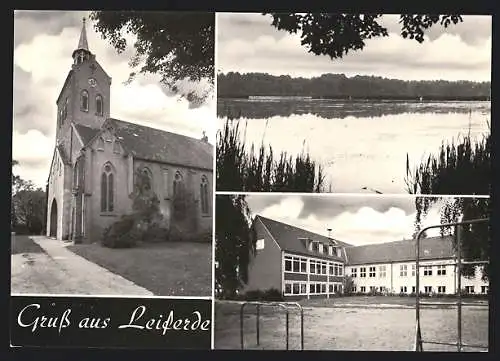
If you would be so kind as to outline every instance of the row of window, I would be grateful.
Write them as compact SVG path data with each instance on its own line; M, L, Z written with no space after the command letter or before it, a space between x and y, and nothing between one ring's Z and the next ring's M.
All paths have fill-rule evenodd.
M446 294L446 286L437 286L437 288L433 288L432 286L424 286L424 293L430 294L436 291L439 294ZM383 286L378 287L374 286L369 286L369 292L379 292L383 293L387 291L387 288ZM465 286L464 289L465 293L474 294L475 290L474 286ZM408 286L400 286L400 293L408 293ZM481 294L485 294L488 293L488 286L481 286ZM359 286L359 292L363 293L367 293L367 286ZM411 293L416 293L416 286L411 286ZM357 292L357 287L353 285L352 290L353 292Z
M433 276L433 266L423 266L423 276ZM407 277L409 272L408 271L408 265L400 265L400 277ZM387 273L386 272L386 265L378 266L379 270L378 278L385 278ZM446 265L438 265L436 274L439 275L446 275ZM368 268L368 277L372 278L376 277L376 267L372 266ZM367 267L359 267L359 277L363 278L367 277ZM351 268L351 277L357 278L358 276L357 268ZM411 270L411 276L416 276L416 265L413 264Z
M285 259L285 272L312 274L322 275L343 276L343 265L341 264L325 261L309 259L305 257L295 256L288 256L288 255L284 257ZM309 262L309 272L307 266Z
M109 162L105 164L101 177L101 212L114 212L114 184L115 180L114 173L114 169ZM209 214L209 193L208 180L206 176L202 176L200 186L200 196L201 210L202 214ZM176 172L173 182L173 197L183 197L184 191L183 180L182 175L178 172ZM145 174L143 188L147 191L152 189L152 174L147 168L143 168L143 174ZM75 166L75 176L74 181L78 182L78 162ZM167 177L164 177L164 181L167 181ZM168 183L166 182L166 188ZM77 187L78 183L75 184Z
M315 241L311 241L309 244L309 251L317 252L321 254L325 254L328 253L328 255L332 256L336 255L340 257L339 250L339 248L335 247L332 245L326 245L320 242Z
M309 294L315 294L338 293L342 292L342 284L330 284L323 282L314 282L309 284ZM284 295L307 295L307 283L295 281L296 282L285 282Z
M89 112L89 95L86 90L82 90L80 97L80 109L85 112ZM104 101L102 95L97 95L95 98L96 111L95 114L99 116L103 116L104 105ZM59 126L61 126L63 121L67 118L68 114L68 108L69 98L66 98L64 105L59 111Z
M82 90L80 96L80 109L85 112L89 112L89 95L87 90ZM95 98L96 110L96 115L102 116L103 114L103 98L102 96L98 94Z

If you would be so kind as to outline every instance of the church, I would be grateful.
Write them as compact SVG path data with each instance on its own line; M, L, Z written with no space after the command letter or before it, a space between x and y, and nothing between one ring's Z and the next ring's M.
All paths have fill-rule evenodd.
M111 78L89 50L84 19L78 45L72 54L73 62L57 100L56 143L47 184L47 236L62 240L68 240L78 243L89 243L99 241L104 230L122 216L132 211L132 201L129 196L134 190L135 175L138 171L147 176L148 184L160 200L163 226L170 231L174 228L192 236L211 235L212 224L213 148L204 134L201 140L117 119L110 117ZM177 197L189 197L193 205L181 221L173 216L173 200Z

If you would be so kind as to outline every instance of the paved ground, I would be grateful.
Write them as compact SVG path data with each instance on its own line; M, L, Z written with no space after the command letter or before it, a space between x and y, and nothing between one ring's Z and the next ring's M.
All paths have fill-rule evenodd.
M73 253L66 248L67 243L42 236L14 236L12 241L11 294L24 294L28 293L47 294L111 295L120 296L153 295L150 291L136 285L130 281L103 268Z
M399 307L379 307L375 304L367 304L357 307L304 307L304 350L409 351L413 350L415 339L415 310L403 305ZM285 349L285 313L276 309L262 308L260 314L260 345L256 345L256 317L254 307L248 307L245 312L244 321L244 337L245 349ZM457 313L455 308L434 306L422 310L421 317L422 339L445 342L456 342L457 330ZM240 307L237 303L217 302L215 309L215 349L237 349L241 348L240 333ZM462 316L463 334L463 343L484 345L488 345L488 307L464 307ZM290 311L289 335L290 349L300 349L300 318L297 313ZM456 347L424 344L424 351L456 351ZM464 351L482 351L481 349L465 348Z

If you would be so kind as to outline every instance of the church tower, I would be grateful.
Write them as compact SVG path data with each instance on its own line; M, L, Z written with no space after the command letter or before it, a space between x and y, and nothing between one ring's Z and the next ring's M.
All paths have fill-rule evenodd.
M56 140L57 144L63 144L66 149L70 134L72 122L77 124L96 129L101 127L104 122L110 116L110 93L111 79L97 61L95 56L89 49L87 38L85 17L84 18L77 48L72 53L73 62L57 101L57 121Z

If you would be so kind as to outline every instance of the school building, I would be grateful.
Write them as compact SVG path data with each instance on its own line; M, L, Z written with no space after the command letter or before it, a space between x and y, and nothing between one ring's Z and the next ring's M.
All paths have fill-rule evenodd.
M347 275L352 281L351 292L360 293L380 292L385 293L403 293L407 294L416 293L415 240L406 240L360 246L356 246L258 215L253 219L257 238L255 251L250 260L248 283L243 291L276 289L280 290L286 298L308 298L325 297L344 292ZM420 292L431 294L453 294L457 292L458 281L454 263L454 251L451 237L429 237L421 240L420 259ZM461 277L462 288L465 292L487 294L489 284L481 279L482 271L477 266L474 277Z

